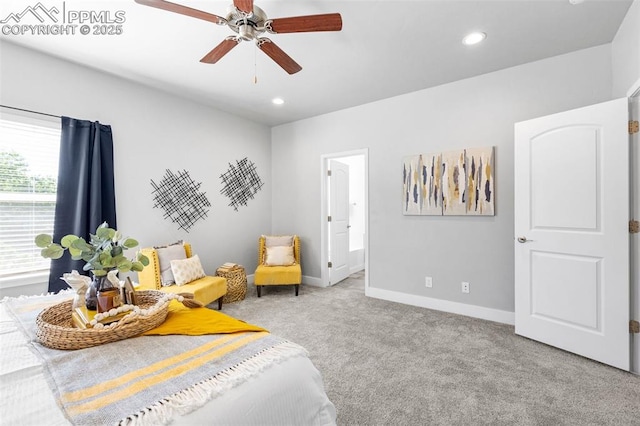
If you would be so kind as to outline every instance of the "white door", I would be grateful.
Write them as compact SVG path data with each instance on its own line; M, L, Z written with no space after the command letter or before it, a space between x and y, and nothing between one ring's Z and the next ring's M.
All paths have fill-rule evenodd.
M515 128L515 325L518 334L626 370L630 368L629 303L629 151L627 98L517 123Z
M329 236L330 240L329 247L329 260L331 263L329 279L331 285L335 284L345 279L349 274L349 166L336 160L330 160L329 166L331 171L330 179L330 201L329 212L331 219L329 223Z

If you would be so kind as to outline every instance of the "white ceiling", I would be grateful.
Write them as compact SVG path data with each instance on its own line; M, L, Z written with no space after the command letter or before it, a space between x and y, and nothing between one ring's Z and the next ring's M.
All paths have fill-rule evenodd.
M0 35L3 40L25 46L146 84L269 125L275 125L306 118L577 50L611 42L633 0L586 0L580 5L571 5L569 0L509 0L495 1L417 0L411 1L255 0L270 18L340 12L343 20L343 31L268 35L272 40L304 68L298 74L289 75L250 42L243 42L215 64L203 64L198 61L225 37L232 34L231 30L208 22L126 1L39 0L46 7L55 6L67 10L126 12L121 35ZM172 1L222 16L232 0ZM38 0L24 1L1 0L0 20L37 4ZM470 47L461 44L461 38L472 30L485 31L489 36L482 44ZM285 105L273 106L270 100L275 97L284 98Z

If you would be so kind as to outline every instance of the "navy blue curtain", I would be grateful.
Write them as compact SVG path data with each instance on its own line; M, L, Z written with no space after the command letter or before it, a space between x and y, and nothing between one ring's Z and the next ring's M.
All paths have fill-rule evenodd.
M55 242L59 242L66 234L73 234L89 240L89 233L94 233L97 227L106 220L112 229L117 227L116 220L115 191L114 184L113 143L111 127L95 122L62 117L62 126L59 165L58 184L53 236ZM48 291L56 292L69 287L59 278L65 273L75 269L81 273L85 262L72 260L67 252L61 259L52 260L51 265Z

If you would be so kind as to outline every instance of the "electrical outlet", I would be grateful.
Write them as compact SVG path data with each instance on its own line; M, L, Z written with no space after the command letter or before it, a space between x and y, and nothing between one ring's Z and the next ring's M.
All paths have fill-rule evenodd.
M469 282L462 282L462 293L469 293L470 291L470 286Z
M433 283L432 282L432 277L427 276L426 278L425 276L425 287L430 288L432 288Z

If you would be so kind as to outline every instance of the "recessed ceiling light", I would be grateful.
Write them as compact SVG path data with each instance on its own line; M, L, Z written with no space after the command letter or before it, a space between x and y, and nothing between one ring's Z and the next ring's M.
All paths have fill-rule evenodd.
M569 3L573 5L577 5L582 3L585 1L583 0L569 0Z
M272 101L272 103L276 105L280 105L284 104L284 100L280 98L274 98Z
M464 37L462 41L464 45L473 45L479 43L484 40L487 36L486 33L482 32L473 32Z

